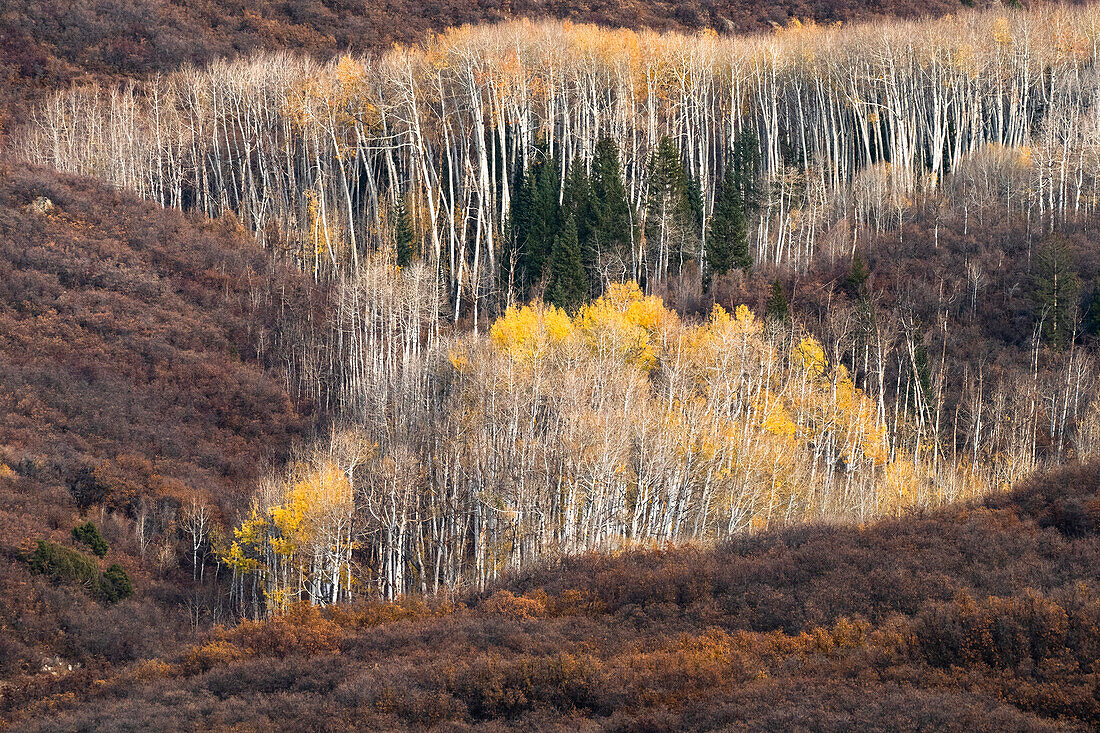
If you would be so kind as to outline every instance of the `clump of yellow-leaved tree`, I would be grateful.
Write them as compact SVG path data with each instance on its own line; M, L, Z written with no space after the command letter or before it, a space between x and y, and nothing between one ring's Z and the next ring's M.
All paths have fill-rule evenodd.
M948 462L933 462L904 434L906 426L887 416L883 400L862 391L813 336L786 322L758 318L743 305L731 313L718 306L700 323L685 322L658 299L629 284L612 284L603 296L571 315L542 301L511 308L485 333L449 340L437 337L413 354L400 334L374 341L394 353L374 361L386 366L354 418L292 466L285 478L264 485L223 556L234 572L234 593L241 606L277 610L298 599L327 604L364 592L391 598L406 592L432 592L464 583L483 584L506 569L517 569L561 554L708 540L796 521L861 519L979 493L983 487L977 476ZM424 329L418 320L385 320L396 327ZM405 304L390 302L389 311L416 312ZM379 286L365 299L391 297ZM417 274L395 272L397 284Z

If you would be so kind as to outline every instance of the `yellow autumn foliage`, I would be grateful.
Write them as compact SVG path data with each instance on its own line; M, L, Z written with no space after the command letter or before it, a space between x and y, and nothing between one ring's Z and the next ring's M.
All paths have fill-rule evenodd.
M801 340L794 350L795 356L810 377L819 377L823 375L827 366L827 361L821 344L814 337L810 336Z
M602 297L584 307L572 318L561 309L539 301L520 307L511 307L490 328L490 340L497 349L517 362L528 363L544 358L558 345L569 343L576 337L596 355L649 370L655 365L661 353L660 334L678 324L678 316L666 308L661 300L654 296L644 296L635 283L612 284Z
M575 319L574 326L583 336L585 342L593 352L602 357L612 357L647 371L655 366L661 352L660 333L678 323L678 318L655 296L644 296L636 283L612 284L603 296L580 310Z
M301 599L302 587L290 588L290 578L306 578L313 572L317 557L332 549L334 518L350 517L354 508L353 488L345 472L332 461L300 464L291 468L291 479L276 486L277 494L269 506L254 505L249 514L233 531L234 541L221 554L222 561L239 577L258 572L264 577L263 595L268 612L280 612ZM350 586L354 581L346 567L340 567L341 583ZM351 548L345 542L344 553Z
M337 466L331 463L324 463L317 467L306 467L301 478L291 484L286 493L282 504L274 506L269 510L271 521L278 534L270 540L277 553L288 555L312 540L322 522L322 517L333 508L348 505L352 502L352 489L345 473Z
M516 361L526 363L534 362L546 355L553 346L567 341L572 336L573 328L569 316L559 308L539 301L529 305L508 308L504 316L497 320L490 329L490 338L495 347Z
M496 352L517 363L557 363L562 380L576 380L581 365L591 363L595 375L638 374L651 391L669 394L620 417L589 411L578 418L584 425L579 436L604 435L616 419L627 425L655 419L653 428L635 428L668 448L671 457L693 466L707 465L708 481L766 482L768 502L785 506L786 518L825 510L807 480L843 470L876 487L875 511L924 501L928 493L915 488L929 481L916 464L893 458L891 434L877 402L857 387L844 364L831 365L820 340L797 331L784 336L768 332L748 307L739 304L731 313L717 304L703 323L685 324L656 297L644 295L635 283L617 284L572 317L540 302L510 310L492 326L490 340ZM597 460L606 445L594 441L575 446L580 461ZM634 467L620 459L616 473L626 485L637 481ZM450 357L457 370L469 368L464 358L484 358L462 350L463 357ZM727 404L739 405L740 417L727 414ZM570 359L548 359L563 348Z

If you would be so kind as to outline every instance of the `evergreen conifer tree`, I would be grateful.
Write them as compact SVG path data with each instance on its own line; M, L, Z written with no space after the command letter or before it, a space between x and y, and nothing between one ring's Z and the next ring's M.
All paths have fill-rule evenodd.
M672 272L678 273L686 259L696 258L700 236L692 203L688 177L681 160L679 151L670 137L663 136L650 163L645 226L649 262L648 269L661 276L666 275L671 265Z
M109 546L102 536L94 523L89 521L82 525L79 525L73 528L71 533L73 540L88 546L96 556L103 557L109 552Z
M1100 338L1100 278L1093 283L1091 295L1088 299L1084 309L1084 316L1083 329L1086 334L1096 338Z
M789 306L786 294L779 280L774 280L772 286L771 293L766 304L766 315L770 318L779 321L784 321L788 319L789 315Z
M510 220L512 254L506 258L505 267L515 267L514 285L522 291L527 290L542 279L553 242L559 226L559 206L558 201L559 179L555 161L537 156L524 174L513 203Z
M1032 294L1035 317L1041 328L1042 335L1048 345L1057 350L1065 349L1073 338L1080 286L1080 282L1065 240L1053 235L1044 242L1036 257Z
M701 187L698 177L689 175L687 185L688 200L695 224L697 230L701 232L704 220L704 212Z
M403 195L398 201L395 212L395 246L396 264L402 268L407 267L411 262L415 253L414 247L415 235L411 218L406 201Z
M735 268L749 269L752 264L752 259L748 246L748 233L743 200L739 191L738 176L734 165L728 163L724 175L716 188L714 208L711 220L707 251L708 267L708 278L725 274Z
M572 217L576 226L582 262L588 278L590 289L598 284L599 278L597 254L592 233L595 226L595 211L592 200L592 189L590 180L582 164L575 163L569 171L564 190L561 218L566 219Z
M571 214L555 238L550 260L550 280L547 291L547 301L569 312L573 312L585 301L588 290L588 277L583 264L575 219Z
M722 179L716 187L714 208L708 242L708 277L723 274L735 268L748 269L752 267L752 257L749 251L748 236L748 218L758 210L760 196L758 178L760 153L759 138L750 131L743 131L736 136Z
M746 216L752 215L759 209L760 203L759 176L760 156L760 144L759 139L753 131L742 131L734 139L731 161L733 169L734 183L743 205L742 209Z
M843 285L845 289L851 297L856 298L863 295L864 286L870 276L870 272L860 252L857 251L854 255L849 272L845 278Z
M604 137L597 142L592 167L591 183L593 216L593 225L590 233L597 266L601 266L616 258L629 271L634 239L634 217L623 181L617 145L612 139Z
M107 570L103 572L100 578L98 590L102 600L108 603L116 603L133 595L133 585L127 573L118 563L110 565Z

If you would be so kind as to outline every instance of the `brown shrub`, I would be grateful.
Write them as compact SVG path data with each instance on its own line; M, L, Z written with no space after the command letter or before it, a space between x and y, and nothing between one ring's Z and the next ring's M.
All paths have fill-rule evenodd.
M545 591L538 590L524 596L517 596L507 590L502 590L497 591L478 606L479 611L486 614L502 616L514 620L523 620L541 617L547 615L547 596Z

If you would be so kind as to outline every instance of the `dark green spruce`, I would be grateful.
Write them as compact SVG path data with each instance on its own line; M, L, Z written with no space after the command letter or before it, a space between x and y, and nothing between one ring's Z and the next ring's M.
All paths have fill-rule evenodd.
M415 254L415 233L405 197L401 196L398 200L395 210L395 251L396 263L399 267L406 268L412 261Z
M573 312L585 302L588 290L588 277L583 264L575 218L570 215L555 238L551 254L550 271L550 280L546 297L547 301L569 312Z

